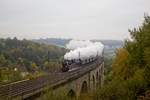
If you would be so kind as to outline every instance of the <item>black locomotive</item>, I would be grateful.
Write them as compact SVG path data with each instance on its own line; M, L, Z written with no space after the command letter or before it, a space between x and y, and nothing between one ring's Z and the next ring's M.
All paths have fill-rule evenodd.
M94 57L87 58L83 59L80 59L81 55L80 57L80 51L79 54L79 59L75 59L69 60L64 59L62 62L62 66L61 70L62 72L66 72L70 70L69 69L73 68L73 66L80 65L78 66L90 63L96 61L98 59L102 60L103 62L104 58L104 50L103 50L101 55L98 54L98 52L97 50L97 55Z
M82 59L77 59L67 60L63 60L62 65L62 69L61 67L62 72L66 72L69 71L70 68L74 65L82 65L90 63L96 61L98 59L98 55L97 57L92 57L88 59L80 60Z

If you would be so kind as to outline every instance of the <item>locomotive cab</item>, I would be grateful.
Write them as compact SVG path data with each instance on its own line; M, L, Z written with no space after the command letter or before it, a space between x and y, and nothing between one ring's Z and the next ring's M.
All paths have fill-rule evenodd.
M61 67L62 72L67 72L69 69L68 63L65 59L62 63L62 69Z

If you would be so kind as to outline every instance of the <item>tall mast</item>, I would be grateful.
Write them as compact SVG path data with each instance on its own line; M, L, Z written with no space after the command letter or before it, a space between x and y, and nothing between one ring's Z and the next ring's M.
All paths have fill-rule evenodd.
M97 52L97 58L98 56L98 50Z
M80 50L79 52L79 60L80 58Z

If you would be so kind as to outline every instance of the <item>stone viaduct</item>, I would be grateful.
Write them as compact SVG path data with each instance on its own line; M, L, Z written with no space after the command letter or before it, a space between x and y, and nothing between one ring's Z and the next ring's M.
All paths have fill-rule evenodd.
M96 63L98 62L93 62L95 63L93 64L86 66L82 69L79 70L83 72L84 70L85 69L86 69L85 73L81 75L79 71L77 74L80 75L71 79L70 77L69 80L64 81L68 84L61 84L61 85L56 87L54 90L54 91L58 92L63 91L61 92L65 91L66 95L71 96L77 96L77 97L81 95L79 94L90 92L88 91L92 91L96 89L96 87L99 87L103 85L104 79L104 64L103 60L102 62L95 65L95 64ZM88 70L87 67L92 68L91 70Z
M57 73L52 73L48 75L37 78L38 79L26 80L9 84L5 85L0 87L0 98L3 98L11 100L12 99L16 99L16 98L21 100L24 99L29 98L44 91L45 91L45 86L47 90L48 89L51 88L53 92L65 92L65 95L79 97L81 93L86 93L90 91L92 91L96 89L96 87L101 86L103 85L104 77L104 61L102 57L101 57L96 60L96 61L86 64L79 66L78 65L78 69L72 71Z

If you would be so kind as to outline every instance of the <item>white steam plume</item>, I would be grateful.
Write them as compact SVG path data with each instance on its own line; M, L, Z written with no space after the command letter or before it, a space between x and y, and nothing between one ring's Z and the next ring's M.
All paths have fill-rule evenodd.
M72 40L69 42L70 43L65 46L69 49L70 49L70 52L69 52L64 55L64 59L69 60L75 59L79 59L80 58L82 60L98 56L101 56L104 48L104 45L100 42L96 42L94 43L88 40L89 41L82 41Z
M87 47L88 45L92 45L93 43L91 41L87 40L71 40L66 46L67 49L73 50L78 48Z

